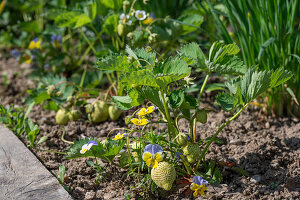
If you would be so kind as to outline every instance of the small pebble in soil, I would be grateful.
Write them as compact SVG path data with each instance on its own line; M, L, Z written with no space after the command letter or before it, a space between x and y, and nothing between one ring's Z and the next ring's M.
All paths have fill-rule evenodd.
M241 145L242 144L242 140L238 139L234 139L230 140L229 144L236 145Z
M261 180L261 176L259 175L255 175L251 177L250 181L253 183L258 184Z
M90 191L86 193L85 196L84 200L91 200L95 198L96 194L94 191Z

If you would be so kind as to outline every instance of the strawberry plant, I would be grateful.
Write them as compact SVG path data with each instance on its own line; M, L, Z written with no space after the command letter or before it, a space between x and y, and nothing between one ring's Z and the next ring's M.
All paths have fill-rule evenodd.
M107 140L99 141L94 138L88 138L79 141L75 141L68 151L67 157L71 159L81 157L93 157L105 160L114 165L128 169L131 173L139 178L143 177L147 179L149 189L157 187L170 190L176 177L189 177L194 176L193 180L189 181L190 189L194 192L194 196L203 195L208 183L212 184L220 182L222 178L219 170L215 167L216 163L205 160L205 156L209 150L211 144L218 141L217 137L220 133L231 121L235 120L248 104L265 91L276 87L291 78L291 73L283 69L278 69L274 71L257 71L256 67L247 68L237 55L239 48L234 44L226 45L220 42L214 42L209 50L207 58L197 43L191 43L182 47L176 55L163 60L157 60L157 53L149 48L133 50L127 46L125 54L113 54L97 61L98 69L116 71L118 75L118 84L122 86L126 95L120 96L112 96L112 100L120 109L127 110L141 105L147 100L147 106L136 110L130 118L131 123L135 125L131 129L125 128L117 129L121 132L113 136L114 130L107 134ZM227 74L232 78L226 82L227 90L216 95L216 103L224 110L229 112L233 115L219 126L211 137L201 140L196 139L196 122L207 123L207 109L199 109L201 102L201 96L205 90L207 82L212 73ZM206 76L197 96L188 93L183 89L189 86L189 76L192 74L199 77L199 70ZM189 124L189 131L185 133L180 129L179 119L186 119ZM167 124L167 131L161 128L159 124Z

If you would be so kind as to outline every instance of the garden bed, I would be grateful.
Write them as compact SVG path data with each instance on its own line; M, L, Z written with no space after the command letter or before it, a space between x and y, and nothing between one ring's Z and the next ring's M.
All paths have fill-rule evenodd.
M244 111L238 119L225 128L219 136L223 144L212 146L206 158L229 163L244 169L248 172L249 177L242 177L226 167L222 168L223 179L220 185L214 186L209 186L205 198L216 199L298 199L300 189L300 140L299 136L300 130L300 121L294 118L282 118L276 119L262 115L251 106L248 110ZM65 184L70 187L69 192L74 199L123 199L126 194L132 198L145 197L154 198L141 188L137 189L139 183L135 178L134 180L127 175L125 170L103 163L107 168L103 181L96 184L95 172L92 167L88 166L85 159L68 160L61 155L33 149L34 153L45 166L51 171L57 173L60 165L64 164L66 168ZM0 97L3 104L13 103L19 105L24 105L24 96L26 89L34 86L33 82L26 80L25 75L29 68L24 65L20 68L17 62L10 60L6 61L2 60L0 64L0 74L6 71L9 83L8 87L3 85L3 78L0 83ZM49 139L38 147L65 153L70 145L61 140L61 130L55 122L55 113L43 109L39 106L35 106L30 114L31 119L41 127L39 137L46 135ZM105 138L111 129L126 126L121 117L117 122L108 121L100 124L90 124L83 119L76 122L71 122L65 127L66 133L65 139L72 141L87 137L95 137L101 140ZM197 124L197 137L204 139L213 134L216 128L225 118L228 114L224 112L213 112L209 113L208 121L205 125ZM174 188L170 191L166 192L162 190L159 191L161 199L184 199L184 188L178 190ZM180 121L180 130L187 130L188 124L184 121ZM206 101L214 101L207 96ZM25 144L25 139L21 138Z

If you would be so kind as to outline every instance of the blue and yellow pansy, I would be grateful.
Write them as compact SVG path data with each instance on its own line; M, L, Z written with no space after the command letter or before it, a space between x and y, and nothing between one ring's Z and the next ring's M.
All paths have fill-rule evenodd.
M98 145L98 143L94 141L89 141L88 143L83 145L81 150L80 153L83 154L85 153L93 147L91 146Z
M156 144L149 144L144 148L144 152L142 157L143 159L146 163L148 167L156 168L159 165L157 164L163 160L163 150L161 146Z
M198 197L199 195L202 196L204 195L204 192L207 188L208 182L201 177L199 176L194 176L191 184L190 187L191 190L195 192L193 194L194 197Z
M41 47L41 45L42 41L38 38L34 38L36 39L33 39L30 43L28 47L29 50L36 49L40 49Z

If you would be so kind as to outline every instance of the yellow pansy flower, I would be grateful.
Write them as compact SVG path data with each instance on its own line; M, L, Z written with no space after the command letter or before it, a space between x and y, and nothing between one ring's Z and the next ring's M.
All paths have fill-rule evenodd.
M113 139L114 140L120 140L124 138L124 137L128 135L128 133L124 133L122 134L118 133Z
M140 119L134 118L130 120L132 121L131 122L136 125L142 126L147 124L150 122L146 119Z
M42 41L37 38L35 38L35 39L31 41L28 47L29 50L36 49L40 49L41 47L41 43Z
M154 107L156 106L149 106L151 107L143 108L138 112L139 117L140 116L144 116L144 115L152 113L156 108Z
M204 195L204 191L208 188L207 187L208 182L201 177L199 176L195 176L193 179L192 183L190 187L191 190L194 191L193 195L194 197L198 197L199 195L202 196Z
M157 164L163 160L163 153L162 155L163 150L162 147L156 144L149 144L144 148L144 152L142 157L143 159L146 163L148 167L152 167L155 168L159 165Z

